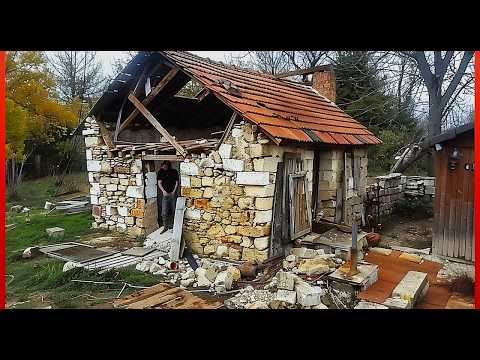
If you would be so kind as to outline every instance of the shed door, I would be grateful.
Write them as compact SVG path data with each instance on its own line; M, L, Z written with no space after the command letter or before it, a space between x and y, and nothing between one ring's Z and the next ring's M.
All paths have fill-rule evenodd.
M464 259L472 262L474 258L473 210L474 184L473 185L474 174L472 168L474 161L473 147L455 146L461 154L454 171L448 168L449 156L454 148L454 145L445 145L443 149L436 154L436 180L434 224L434 232L432 248L432 252L437 255Z

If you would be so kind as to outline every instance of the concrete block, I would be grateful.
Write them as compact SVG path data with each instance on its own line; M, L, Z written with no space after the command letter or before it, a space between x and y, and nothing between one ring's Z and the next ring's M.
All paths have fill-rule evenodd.
M387 298L383 303L383 305L389 307L387 308L396 309L408 309L412 308L412 303L409 301L399 298Z
M374 303L365 301L361 301L353 308L356 309L388 309L388 307L381 304Z
M325 295L325 291L323 291L321 287L316 286L312 286L307 283L302 281L294 287L297 294L297 301L300 305L305 306L313 306L317 305L321 303L321 297Z
M269 173L267 172L237 172L236 184L241 185L268 185L269 183Z
M420 298L423 291L428 285L427 274L422 272L413 271L409 271L392 292L392 298L399 298L408 301L413 304Z

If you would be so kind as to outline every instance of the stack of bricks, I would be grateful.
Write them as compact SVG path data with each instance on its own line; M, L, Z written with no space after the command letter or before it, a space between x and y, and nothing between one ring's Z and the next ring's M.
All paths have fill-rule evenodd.
M90 190L93 220L92 227L126 232L132 236L138 236L142 234L145 202L144 198L145 180L142 171L142 160L132 158L108 158L107 153L108 148L101 136L99 127L93 118L88 118L85 122L85 129L82 133L85 137L88 178L90 185Z
M394 208L395 203L403 198L403 187L401 183L401 179L402 177L401 173L393 173L388 175L380 176L376 177L377 183L373 184L367 189L368 197L370 200L379 201L380 205L380 211L381 215L391 215Z
M313 151L293 147L277 146L256 129L255 125L242 123L234 126L231 133L217 151L213 151L208 154L193 154L186 160L180 164L181 186L181 195L186 198L186 208L183 233L187 243L194 252L217 258L227 258L233 260L255 260L261 262L269 258L270 236L277 164L282 161L284 152L295 152L301 154L303 169L306 173L309 193L311 193L313 168Z
M430 199L434 197L435 191L435 177L409 176L403 176L399 173L393 173L388 175L376 177L379 187L379 195L378 199L380 203L380 214L386 216L391 215L396 203L397 202L404 199L410 199L426 197ZM370 185L367 189L368 199L376 201L377 199L377 183ZM376 208L372 210L376 213Z
M404 193L406 197L411 198L417 198L426 196L427 197L434 197L435 191L435 177L410 176L402 176L402 183L404 186Z

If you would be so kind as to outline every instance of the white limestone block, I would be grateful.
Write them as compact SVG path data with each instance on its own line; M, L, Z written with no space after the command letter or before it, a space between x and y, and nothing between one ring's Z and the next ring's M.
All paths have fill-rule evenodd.
M228 144L221 144L218 152L222 159L230 159L231 157L232 145Z
M199 166L192 162L181 162L180 165L180 172L182 175L186 175L195 176L199 174Z
M96 196L100 195L100 184L98 183L92 183L90 189L90 194L93 195L98 195Z
M184 187L191 187L191 181L189 176L181 176L180 182L181 180L181 186Z
M100 172L101 170L101 161L95 160L87 160L87 171L92 172Z
M224 170L229 171L235 172L239 172L244 170L244 162L243 160L229 159L223 159L223 162Z
M236 184L241 185L268 185L269 183L269 173L267 172L237 172Z
M143 186L129 186L127 187L126 196L136 198L143 198L143 194L144 188Z

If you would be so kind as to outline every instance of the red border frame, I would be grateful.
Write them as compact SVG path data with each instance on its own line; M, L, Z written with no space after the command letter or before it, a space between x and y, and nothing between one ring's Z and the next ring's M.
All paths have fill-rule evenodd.
M478 280L480 276L480 249L479 242L475 240L478 239L480 235L480 213L479 215L480 207L480 192L479 190L480 178L474 175L474 231L475 253L475 297L475 308L480 310L480 284ZM475 82L475 91L474 114L475 119L474 122L474 154L475 161L474 165L475 171L478 171L480 164L480 51L476 51L475 54L474 64Z
M5 209L6 200L5 167L5 139L6 135L5 108L5 100L6 96L5 92L6 82L5 75L6 77L6 69L5 67L6 55L5 51L0 51L0 126L1 124L0 133L0 178L3 179L0 183L0 197L3 201L0 200L0 218L2 218L5 225L6 217ZM0 230L0 309L5 309L6 305L6 279L5 275L6 271L6 245L5 226L2 226Z

